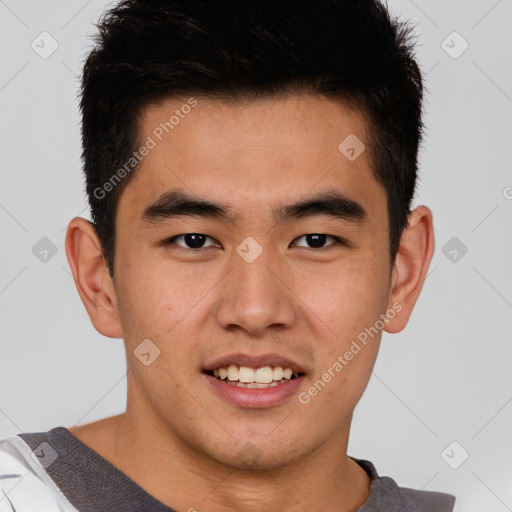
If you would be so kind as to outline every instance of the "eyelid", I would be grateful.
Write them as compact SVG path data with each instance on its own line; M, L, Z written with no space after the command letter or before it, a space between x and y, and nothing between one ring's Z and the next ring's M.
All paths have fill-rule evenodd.
M173 244L177 245L181 249L189 251L197 252L213 246L216 244L221 244L216 239L208 235L201 233L192 232L188 233L184 233L172 236L166 239L162 242L164 246ZM188 235L192 235L190 234L200 235L215 242L215 244L204 247L196 248L196 249L180 245L175 243L175 240L179 238Z
M188 233L183 233L167 238L162 241L162 245L166 246L174 244L179 248L188 251L197 252L219 245L223 245L219 241L212 237L202 233L190 232ZM175 243L176 239L190 234L200 235L215 242L215 244L198 248L192 248L180 245ZM322 235L333 238L334 242L323 247L314 248L316 247L296 246L302 249L308 249L314 252L320 252L339 245L350 247L350 244L344 239L340 237L326 233L311 232L299 236L292 240L292 243L299 239L313 234Z
M344 240L336 236L325 233L319 233L313 232L315 233L308 233L300 236L296 238L292 241L292 243L301 238L306 237L306 236L315 234L316 235L325 235L326 237L330 237L334 239L334 242L327 245L323 247L316 248L312 247L298 246L298 247L306 249L311 249L311 250L319 252L320 251L325 250L333 246L335 246L339 244L343 245L347 245Z

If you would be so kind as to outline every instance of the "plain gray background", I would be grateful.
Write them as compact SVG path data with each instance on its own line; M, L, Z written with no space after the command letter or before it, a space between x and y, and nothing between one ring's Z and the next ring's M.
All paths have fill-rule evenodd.
M512 0L449 1L399 0L390 2L391 12L414 21L419 42L418 59L426 75L425 123L428 131L420 159L421 175L415 205L426 204L433 210L437 249L423 291L406 331L395 335L384 334L379 358L365 395L355 411L349 455L373 461L380 474L392 476L402 486L455 493L461 510L468 512L512 510L512 273L510 269L512 258L512 176L510 165L512 94ZM123 341L105 338L95 331L77 294L64 251L65 228L76 214L89 218L81 173L79 123L76 97L81 65L105 1L0 1L0 32L1 174L0 205L1 238L0 295L1 337L0 368L0 436L86 422L122 412L125 407L126 379ZM59 48L44 58L54 44Z

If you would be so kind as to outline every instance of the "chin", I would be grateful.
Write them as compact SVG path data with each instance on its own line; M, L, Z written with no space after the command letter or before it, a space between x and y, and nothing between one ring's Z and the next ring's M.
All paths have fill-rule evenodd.
M214 458L222 464L237 470L264 471L279 469L292 464L304 457L304 450L300 450L297 445L296 441L292 444L290 440L279 443L274 442L270 443L268 437L259 441L247 441L239 443L230 443L226 448L226 452L215 454ZM235 444L239 446L234 452L233 449Z

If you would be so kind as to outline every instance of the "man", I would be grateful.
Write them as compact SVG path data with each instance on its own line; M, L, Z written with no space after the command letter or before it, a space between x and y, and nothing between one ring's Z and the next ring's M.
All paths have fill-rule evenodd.
M346 455L352 414L367 385L378 352L382 329L393 334L405 328L422 287L434 249L432 214L426 206L410 209L415 187L418 149L421 139L422 82L406 25L391 20L385 7L373 0L270 2L128 0L113 8L101 21L98 41L85 63L81 101L84 169L93 222L75 217L68 226L65 248L78 291L95 328L106 337L123 338L126 347L128 394L125 413L84 425L12 436L3 440L0 462L3 492L0 510L174 511L452 511L455 499L449 494L400 488L393 479L379 476L372 463Z

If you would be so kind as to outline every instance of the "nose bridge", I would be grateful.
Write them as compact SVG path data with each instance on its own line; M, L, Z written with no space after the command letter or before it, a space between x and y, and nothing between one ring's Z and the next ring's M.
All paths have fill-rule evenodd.
M243 246L239 247L237 256L234 259L234 274L237 275L240 295L246 295L256 298L260 295L274 296L276 285L275 280L270 278L275 276L278 266L276 255L271 252L270 248L267 248L255 256L250 253L257 250L249 248L248 254L253 258L247 259L239 253L248 248L246 244L245 249Z
M264 248L253 240L245 240L238 248L232 259L232 270L228 275L228 280L222 293L221 300L217 313L219 323L225 328L231 325L237 325L254 334L262 331L266 328L273 325L288 326L294 321L295 315L292 298L287 286L282 283L286 280L284 275L279 279L280 269L284 268L278 260L278 256L268 247Z

